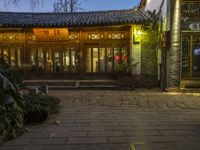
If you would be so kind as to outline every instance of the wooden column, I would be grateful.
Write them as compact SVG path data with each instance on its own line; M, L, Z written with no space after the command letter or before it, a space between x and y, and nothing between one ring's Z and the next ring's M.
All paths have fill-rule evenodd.
M171 47L169 53L169 61L170 59L168 66L169 64L169 73L168 84L168 88L173 89L179 89L180 87L180 72L181 52L181 21L180 17L181 9L181 0L172 0L171 3L172 1L171 22Z

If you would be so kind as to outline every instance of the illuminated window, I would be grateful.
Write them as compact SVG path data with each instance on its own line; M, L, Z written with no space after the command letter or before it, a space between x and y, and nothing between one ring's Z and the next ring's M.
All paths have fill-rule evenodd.
M90 35L89 33L89 37L88 35L89 39L95 40L99 40L104 38L103 34L97 33L98 34L94 33L96 34L92 33Z
M70 33L69 38L71 40L77 39L78 37L78 33Z
M29 35L28 38L28 40L34 40L32 41L36 40L36 39L35 35Z
M19 36L17 35L3 35L3 40L18 40L19 38Z
M114 34L109 34L109 39L123 39L124 38L124 34L118 33Z

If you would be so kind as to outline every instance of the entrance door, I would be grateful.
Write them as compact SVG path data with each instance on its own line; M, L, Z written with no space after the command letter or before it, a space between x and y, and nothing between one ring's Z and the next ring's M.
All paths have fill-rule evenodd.
M111 65L109 66L110 72L114 72L112 71L113 61L113 52L111 51L109 51L109 56L110 60L107 59L107 49L102 47L103 48L94 47L92 48L86 48L86 72L89 73L107 73L107 65ZM109 63L106 62L109 61Z
M126 60L127 58L127 52L126 48L116 47L112 48L114 47L90 47L86 48L86 54L85 59L86 65L86 72L89 73L114 73L115 67L116 66L122 62L122 61L127 62Z
M193 35L185 35L183 36L182 47L182 78L185 79L199 79L200 77L200 36L195 34Z
M37 68L39 68L48 72L54 72L59 73L57 72L74 73L78 73L79 69L79 57L78 50L77 48L61 47L55 48L49 47L45 46L47 47L35 47L31 48L30 55L30 61L31 65Z
M86 72L89 73L95 73L99 72L99 48L95 47L96 48L87 48L86 51Z
M64 70L62 71L72 73L77 73L79 69L79 57L77 49L73 48L64 48L63 53L63 68Z
M63 71L61 72L72 73L78 73L79 67L79 57L78 52L76 48L67 48L65 47L61 49L55 49L53 54L54 56L54 70L55 72L59 72Z

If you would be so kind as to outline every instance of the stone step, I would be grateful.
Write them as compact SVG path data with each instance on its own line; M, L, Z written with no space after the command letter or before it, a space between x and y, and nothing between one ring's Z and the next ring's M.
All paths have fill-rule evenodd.
M101 89L113 90L118 88L118 85L116 80L28 80L24 81L25 88L31 88L33 87L40 88L41 85L48 85L49 89L55 90L70 89Z
M97 89L102 90L114 90L118 89L118 86L114 86L110 85L111 86L107 85L103 86L97 85L90 86L84 85L86 86L77 86L79 87L73 86L48 86L49 90L99 90ZM40 88L40 86L27 86L26 88L28 89L33 88Z

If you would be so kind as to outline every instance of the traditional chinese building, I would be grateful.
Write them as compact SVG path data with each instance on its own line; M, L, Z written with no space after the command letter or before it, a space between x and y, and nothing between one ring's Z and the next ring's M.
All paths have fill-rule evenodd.
M138 87L151 86L158 86L156 48L157 32L150 30L142 31L144 26L148 26L149 19L149 15L142 10L138 9L132 9L128 10L102 11L93 12L61 13L26 13L4 12L0 12L0 53L12 67L16 66L22 68L26 79L100 79L114 79L115 67L118 64L119 60L124 62L133 64L132 73Z
M159 38L159 44L157 48L161 55L159 56L161 60L160 62L161 70L161 82L163 83L163 87L169 89L176 89L190 87L200 87L200 0L160 0L156 1L152 0L141 0L141 7L146 11L150 11L152 15L155 15L152 13L155 9L157 17L153 17L155 18L158 24Z

